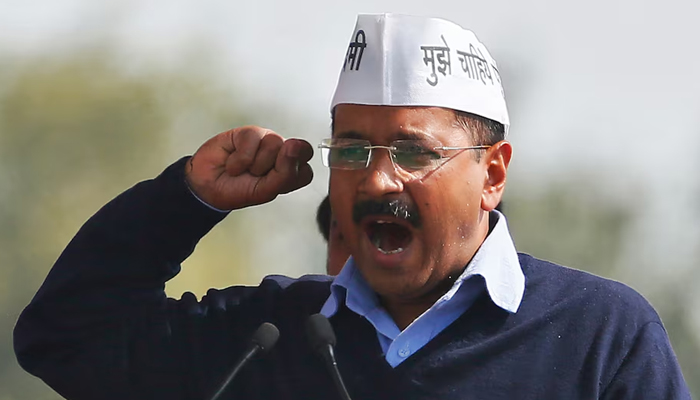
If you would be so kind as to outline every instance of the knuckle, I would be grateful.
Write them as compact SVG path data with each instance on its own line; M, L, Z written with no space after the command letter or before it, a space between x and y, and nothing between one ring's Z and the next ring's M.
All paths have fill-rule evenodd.
M250 127L244 127L239 130L235 136L234 141L240 146L245 146L246 144L258 142L263 136L260 131L253 129Z
M272 131L268 129L253 125L246 125L248 126L241 127L240 130L241 133L247 136L253 137L257 137L261 138L265 136Z
M269 135L264 138L264 142L266 146L272 149L276 149L280 148L283 144L283 139L277 135L273 136L274 135Z

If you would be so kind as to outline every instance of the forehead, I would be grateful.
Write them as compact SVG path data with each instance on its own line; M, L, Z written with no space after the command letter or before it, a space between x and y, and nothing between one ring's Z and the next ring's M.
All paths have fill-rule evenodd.
M433 107L376 106L372 105L340 104L334 110L333 137L349 137L380 141L402 139L419 139L423 138L448 139L454 135L464 135L464 131L457 123L454 111L449 109Z

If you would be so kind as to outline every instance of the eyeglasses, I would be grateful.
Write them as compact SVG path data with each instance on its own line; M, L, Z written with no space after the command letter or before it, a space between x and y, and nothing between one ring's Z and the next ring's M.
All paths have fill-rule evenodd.
M368 168L372 158L372 149L385 149L389 151L393 166L399 166L406 170L418 170L438 167L454 155L453 151L474 150L482 150L492 147L487 145L470 146L466 147L432 146L429 141L417 140L398 140L391 142L389 146L373 146L368 140L340 138L323 139L318 146L321 150L323 165L334 169L353 170Z

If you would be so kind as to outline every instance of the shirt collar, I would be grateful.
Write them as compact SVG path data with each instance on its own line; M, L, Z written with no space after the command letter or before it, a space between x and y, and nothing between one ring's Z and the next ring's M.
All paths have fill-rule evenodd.
M525 281L521 268L516 250L508 229L505 216L494 209L489 216L496 219L496 224L463 272L448 291L437 303L444 303L451 300L466 280L473 276L478 275L483 276L487 291L494 304L507 311L513 313L517 311L524 295ZM329 318L336 313L340 305L344 302L349 309L362 316L375 312L380 306L377 296L368 285L355 265L354 259L350 257L339 274L331 285L331 293L320 312Z

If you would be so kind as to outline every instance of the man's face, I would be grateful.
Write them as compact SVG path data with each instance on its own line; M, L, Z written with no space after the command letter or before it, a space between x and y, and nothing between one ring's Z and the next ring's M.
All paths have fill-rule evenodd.
M374 149L370 166L364 169L350 170L332 169L330 177L330 199L341 234L359 269L371 287L385 300L404 302L434 301L441 295L467 264L487 235L488 229L488 212L500 199L481 202L486 190L486 197L493 194L490 185L489 164L491 148L484 153L481 162L477 162L473 149L451 153L456 155L437 168L408 171L393 165L387 149ZM417 139L429 146L469 146L477 144L472 142L472 135L457 124L453 111L441 108L372 106L343 104L336 107L333 138L368 139L372 145L389 146L394 140Z
M339 229L336 220L332 217L329 229L329 233L327 251L328 252L327 259L327 274L332 275L337 275L339 274L350 255L344 242L344 238Z

